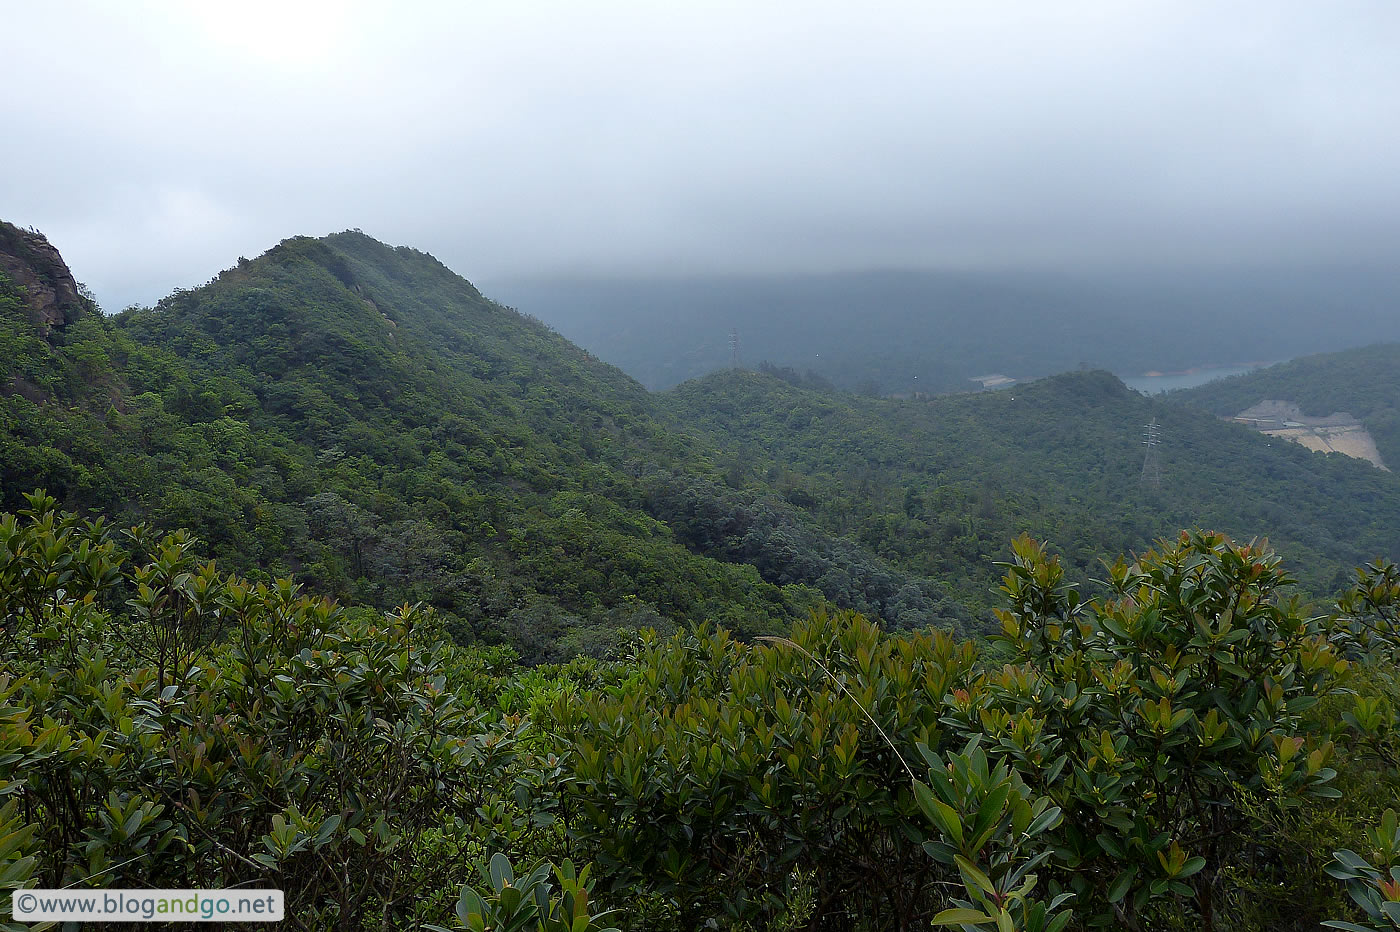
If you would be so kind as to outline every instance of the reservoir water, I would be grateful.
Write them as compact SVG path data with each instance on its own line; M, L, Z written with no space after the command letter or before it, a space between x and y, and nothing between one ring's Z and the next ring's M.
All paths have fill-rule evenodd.
M1247 373L1270 363L1257 363L1232 366L1195 368L1180 372L1155 373L1119 376L1125 384L1135 390L1149 394L1155 394L1172 390L1195 387L1217 379Z

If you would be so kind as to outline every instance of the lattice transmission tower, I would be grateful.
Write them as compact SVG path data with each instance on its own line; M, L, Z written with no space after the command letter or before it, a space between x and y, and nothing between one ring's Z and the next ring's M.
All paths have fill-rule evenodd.
M1144 426L1144 438L1142 442L1146 446L1146 451L1142 471L1142 481L1155 487L1160 487L1162 472L1157 448L1161 441L1161 429L1157 423L1155 416L1148 425Z
M729 341L731 352L731 369L737 369L741 368L740 340L737 329L731 329L729 336Z

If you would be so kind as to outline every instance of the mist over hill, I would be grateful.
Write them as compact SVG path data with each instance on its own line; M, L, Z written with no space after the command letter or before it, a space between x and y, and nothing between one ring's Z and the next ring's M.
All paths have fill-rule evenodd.
M845 389L879 394L961 391L977 388L974 377L999 373L1022 381L1082 367L1105 369L1124 376L1205 366L1275 361L1296 355L1400 338L1400 316L1395 313L1400 274L1393 269L1282 267L1258 270L1189 268L1179 270L1052 272L1020 271L878 271L792 277L742 278L501 280L490 289L501 300L528 310L574 341L654 389L664 389L731 364L731 333L738 332L741 362L753 366L763 361L816 373Z
M1215 915L1221 888L1234 916L1303 916L1348 914L1326 865L1291 856L1364 839L1377 810L1393 800L1397 571L1376 559L1400 551L1400 476L1342 456L1322 456L1224 420L1208 407L1138 394L1107 370L1074 371L991 392L873 398L795 368L723 369L656 393L535 319L494 301L429 254L352 232L287 240L151 307L104 316L41 233L0 227L0 790L0 877L54 886L114 875L129 887L168 888L278 882L304 928L410 929L395 918L409 896L414 917L480 929L481 910L548 909L553 926L526 915L514 929L587 928L599 902L622 902L630 929L760 928L893 932L939 912L985 850L945 842L1004 826L999 869L1041 870L1064 894L995 923L1018 932L1110 924L1129 895L1142 928ZM1291 392L1305 405L1353 404L1364 417L1388 417L1393 347L1275 369L1217 388L1216 410L1261 391ZM1004 328L1040 326L1026 294L1005 291ZM1275 899L1258 906L1226 869L1247 860ZM845 319L842 340L858 347L870 321L909 322L893 312ZM1149 421L1160 431L1159 470L1145 476L1141 435ZM942 808L906 763L924 753ZM1209 806L1161 790L1200 786Z

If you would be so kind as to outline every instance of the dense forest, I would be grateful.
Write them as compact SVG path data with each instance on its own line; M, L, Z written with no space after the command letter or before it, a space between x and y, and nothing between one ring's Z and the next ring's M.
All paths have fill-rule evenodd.
M302 929L639 930L749 929L904 930L935 925L969 930L1158 929L1311 929L1327 918L1350 930L1395 928L1400 841L1394 805L1400 782L1400 570L1372 565L1329 613L1315 614L1290 597L1287 569L1267 550L1196 532L1111 568L1105 598L1087 601L1061 564L1028 538L1018 540L1004 580L998 633L979 643L935 631L888 633L859 615L815 612L779 638L746 642L707 622L670 636L644 632L624 659L519 668L498 648L455 644L431 610L414 604L385 613L338 605L286 579L260 584L219 570L190 538L59 513L52 497L31 494L18 514L0 514L0 882L12 887L220 888L240 884L285 890L289 925Z
M604 652L641 627L708 620L750 632L778 630L822 601L822 576L836 571L861 593L839 605L894 618L912 607L922 620L965 621L966 613L926 579L913 579L843 541L830 540L783 503L744 530L748 544L682 538L665 522L675 506L731 513L737 506L716 466L717 451L660 423L643 388L534 321L493 303L429 256L347 232L324 240L289 240L255 261L245 260L202 288L175 294L156 307L103 317L82 298L73 302L66 320L40 334L15 283L0 277L0 343L12 372L0 393L0 492L11 507L28 491L43 486L67 505L102 510L123 521L189 528L230 568L266 579L292 571L319 591L380 608L420 599L437 607L461 635L508 641L532 659ZM761 573L741 559L776 534L796 534L814 560Z
M1400 570L1400 479L1367 464L1266 439L1201 407L1142 397L1106 371L1077 371L1006 391L899 401L852 394L790 369L725 370L657 395L531 318L492 301L429 255L352 232L288 241L158 305L103 315L41 234L0 227L0 887L275 887L286 891L289 923L301 929L630 930L1004 930L1400 928ZM1162 428L1161 483L1143 481L1141 427L1154 417Z
M898 402L823 391L789 372L726 371L688 383L660 397L672 420L731 450L731 469L775 490L829 532L849 537L898 567L945 581L964 603L985 610L994 590L1007 540L1026 531L1053 543L1076 570L1100 578L1105 555L1148 548L1154 539L1195 524L1215 528L1239 537L1266 536L1290 561L1308 591L1321 596L1347 586L1354 566L1400 549L1400 486L1395 477L1343 456L1321 456L1196 410L1143 397L1106 372L1074 372L1009 390ZM1142 427L1155 417L1162 428L1160 485L1143 483Z

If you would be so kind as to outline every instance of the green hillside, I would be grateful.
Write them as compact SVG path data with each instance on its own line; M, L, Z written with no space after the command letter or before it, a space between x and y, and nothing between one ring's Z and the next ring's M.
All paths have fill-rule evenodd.
M1074 373L1006 392L899 402L846 395L790 373L722 372L657 396L526 315L498 305L426 253L384 245L358 232L290 240L154 307L106 317L96 312L43 239L8 228L10 268L0 292L9 380L3 390L0 483L7 506L35 487L49 488L66 504L195 532L224 566L269 578L290 572L349 603L382 607L422 600L440 609L461 637L508 640L535 660L609 650L638 628L718 620L748 634L781 628L819 602L860 610L898 627L984 623L1008 540L1025 531L1049 541L1092 577L1105 553L1138 550L1184 526L1209 526L1244 538L1267 534L1317 595L1338 591L1356 564L1400 550L1398 481L1367 466L1270 441L1189 408L1143 399L1105 373ZM1141 427L1156 416L1165 430L1160 489L1141 482ZM1381 390L1355 413L1385 418ZM1390 349L1378 348L1349 355L1379 359ZM31 292L52 296L40 313Z
M790 371L725 371L655 396L534 320L492 302L430 256L353 233L290 240L154 307L104 317L42 235L0 227L0 888L281 889L297 929L894 932L929 926L1044 932L1110 929L1311 930L1330 917L1377 920L1396 899L1400 770L1400 570L1368 559L1400 550L1400 478L1364 463L1275 442L1199 408L1139 396L1106 372L1082 371L1005 391L902 402L852 396ZM1163 431L1160 486L1142 482L1141 426L1155 417ZM1276 546L1237 543L1198 524Z
M1337 412L1347 412L1359 418L1375 440L1382 458L1388 465L1400 463L1400 344L1389 343L1332 353L1305 356L1267 368L1169 394L1168 400L1193 404L1223 416L1234 415L1266 399L1296 402L1308 416L1324 417Z
M431 257L407 248L390 248L356 232L319 239L295 238L195 289L176 293L155 307L105 318L84 304L59 326L41 328L28 312L28 290L9 277L0 283L10 379L0 401L1 487L10 506L35 487L46 487L67 504L194 531L225 566L268 577L293 572L315 587L351 602L383 607L422 599L440 608L463 637L506 638L535 659L608 648L637 627L720 619L746 632L773 630L821 602L820 578L833 564L856 576L874 575L848 603L831 587L836 604L919 623L950 623L967 616L930 583L915 581L801 524L788 508L780 523L829 557L801 572L772 566L765 579L738 550L715 552L649 513L648 503L674 499L670 489L723 491L709 448L653 419L651 398L639 385L530 318L494 303Z
M1353 565L1400 551L1400 481L1360 461L1314 455L1301 447L1268 439L1202 411L1142 397L1105 372L1076 372L1005 391L896 402L818 391L771 374L728 370L684 385L663 396L674 420L733 451L731 467L756 484L770 484L829 531L848 536L901 568L946 580L959 598L976 607L988 605L1008 539L1024 532L1053 542L1076 567L1101 578L1103 554L1141 549L1183 527L1206 526L1240 537L1267 536L1315 594L1332 593L1347 583ZM1161 487L1143 484L1143 426L1155 416L1163 430Z

